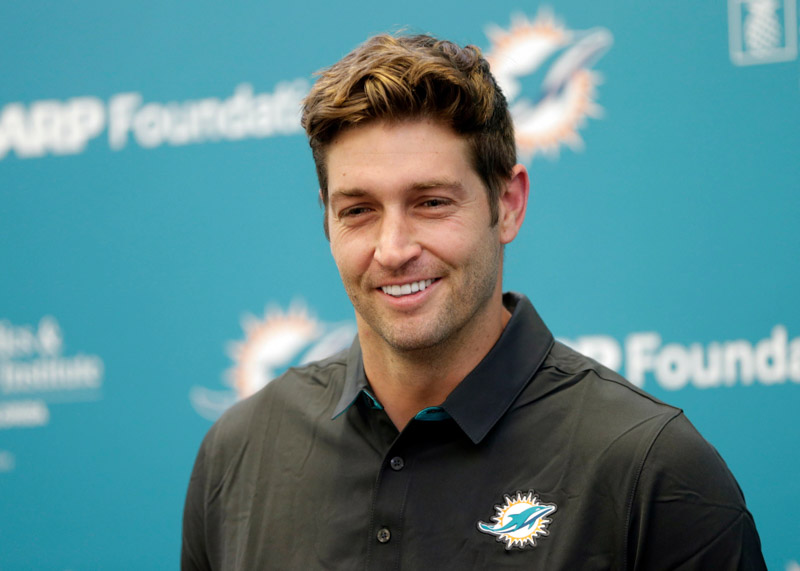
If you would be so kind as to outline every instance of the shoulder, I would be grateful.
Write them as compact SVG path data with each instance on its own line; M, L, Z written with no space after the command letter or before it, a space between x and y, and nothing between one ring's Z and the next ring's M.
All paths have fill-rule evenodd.
M652 445L642 466L629 507L627 560L636 568L657 569L766 569L761 551L760 541L752 516L748 510L741 489L724 461L713 446L704 439L684 415L679 415L665 425Z
M248 513L250 500L258 494L253 485L258 479L262 458L271 458L270 449L288 440L282 437L300 426L310 426L324 415L330 417L344 378L346 352L321 361L291 369L255 394L229 408L210 428L200 447L191 476L184 509L182 564L188 568L220 568L231 554L231 549L241 538L242 520L235 522L228 520L228 513Z
M580 383L583 398L588 401L584 411L590 413L595 409L604 419L604 424L639 422L651 418L659 419L652 429L652 438L646 451L646 456L643 469L650 472L661 470L705 472L720 484L725 483L736 488L736 484L716 450L704 439L679 408L667 404L632 384L616 372L560 343L556 342L542 369L563 383Z
M704 439L688 419L682 414L672 419L664 426L650 448L640 476L639 489L640 495L658 498L665 494L678 500L676 490L682 501L698 505L707 505L737 511L745 511L745 502L738 484L722 458L714 447Z
M671 419L683 413L680 409L667 404L632 384L619 374L596 361L556 341L541 367L534 384L539 384L538 390L563 391L567 392L580 414L601 420L604 426L613 426L622 423L636 423L648 418L660 418L662 427Z
M738 490L735 481L717 452L699 433L679 408L667 404L632 384L617 373L597 362L557 342L543 365L542 375L561 389L566 387L575 388L571 400L581 421L596 426L599 434L605 433L618 444L635 443L640 450L639 459L643 476L668 473L705 473L703 481L714 480L728 491ZM619 451L627 453L623 445Z
M649 457L656 442L663 437L674 447L680 447L680 440L693 440L700 435L685 431L678 433L671 430L664 436L665 428L675 422L682 427L685 421L682 410L663 402L632 384L616 372L556 341L533 381L520 399L522 406L527 402L537 407L538 416L553 424L555 436L563 451L588 466L592 466L591 480L598 486L612 486L627 498L631 496L643 467L651 461Z
M273 427L279 425L286 416L318 417L326 414L330 417L344 381L347 351L345 350L328 358L290 369L251 396L231 406L210 428L201 446L201 454L207 458L213 458L224 464L231 462L246 448L253 439L261 437Z
M589 489L614 490L621 504L627 500L651 448L666 425L683 414L681 410L666 404L634 386L612 370L556 341L538 371L513 406L503 425L505 431L517 440L527 433L542 435L528 444L536 453L559 458L569 466L582 465L581 485Z
M613 490L615 483L623 483L627 517L627 559L632 568L655 569L695 569L718 568L763 569L759 538L739 486L724 461L713 446L704 439L679 408L668 405L632 384L615 372L587 357L557 342L544 362L539 377L556 394L567 395L564 406L571 423L575 426L573 443L582 448L581 454L588 458L600 448L602 456L594 466L596 479Z
M679 408L667 404L630 383L617 373L595 361L557 342L542 366L542 375L557 385L575 385L580 394L580 416L601 419L604 426L617 426L621 428L626 424L647 424L648 419L658 419L650 431L651 437L643 457L642 478L659 475L670 474L676 479L685 475L704 475L698 482L714 482L713 486L731 497L739 495L736 483L719 454L700 434Z

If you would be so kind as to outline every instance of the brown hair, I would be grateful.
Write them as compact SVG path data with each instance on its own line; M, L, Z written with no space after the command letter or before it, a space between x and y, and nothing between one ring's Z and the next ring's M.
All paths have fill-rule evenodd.
M328 197L326 159L327 146L344 129L377 120L398 121L411 118L427 117L443 122L468 140L473 167L487 189L492 225L498 221L498 202L503 183L509 178L516 159L513 127L506 101L478 48L470 45L464 47L426 35L398 36L384 34L372 37L332 66L318 72L319 78L303 102L302 124L307 133L315 162L324 206L327 208ZM325 217L325 232L329 234Z

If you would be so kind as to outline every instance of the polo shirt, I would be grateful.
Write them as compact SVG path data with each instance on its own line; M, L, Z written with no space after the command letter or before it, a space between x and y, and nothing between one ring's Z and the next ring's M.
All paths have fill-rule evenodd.
M504 304L513 314L496 345L439 406L423 410L399 433L370 389L357 339L347 352L289 371L256 394L230 408L210 429L200 448L190 480L184 512L182 568L238 570L273 569L401 569L765 569L758 534L739 487L718 453L701 437L679 409L664 404L596 362L556 341L525 296L505 293Z

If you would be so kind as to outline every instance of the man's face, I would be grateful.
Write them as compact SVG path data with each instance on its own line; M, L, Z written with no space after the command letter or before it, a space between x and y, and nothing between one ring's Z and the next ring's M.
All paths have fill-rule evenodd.
M467 342L492 311L500 311L502 248L498 227L491 227L487 191L470 164L467 142L445 126L425 119L398 123L373 123L345 131L336 137L328 149L329 204L327 211L332 252L346 290L354 306L362 342L383 342L399 352L430 348L449 341Z

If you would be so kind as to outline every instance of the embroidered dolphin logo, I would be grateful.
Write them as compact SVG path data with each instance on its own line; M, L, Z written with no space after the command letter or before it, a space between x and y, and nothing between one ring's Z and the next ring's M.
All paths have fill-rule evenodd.
M499 535L509 533L525 531L529 528L535 526L540 519L546 515L555 511L555 506L547 505L540 505L530 507L519 513L507 517L508 523L502 526L499 522L494 525L489 525L483 522L479 522L479 527L483 532Z
M545 536L550 533L545 527L552 521L545 517L557 510L556 504L545 504L540 502L534 492L530 491L527 493L517 492L515 496L506 495L504 504L495 506L496 514L493 518L494 524L479 521L477 526L479 531L496 536L497 541L506 542L506 550L516 546L522 548L528 545L532 547L536 545L535 539L540 536Z

